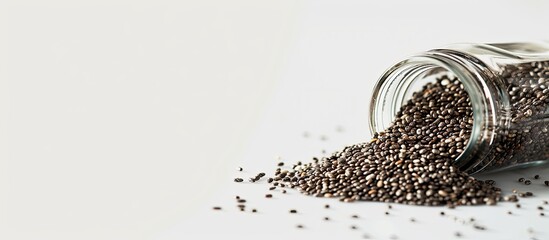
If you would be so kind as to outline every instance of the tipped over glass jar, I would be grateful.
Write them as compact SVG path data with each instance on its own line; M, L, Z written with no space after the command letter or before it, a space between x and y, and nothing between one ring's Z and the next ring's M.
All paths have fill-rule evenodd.
M469 173L499 170L515 167L530 166L545 164L549 158L549 42L523 42L519 43L475 44L458 44L421 53L398 63L386 71L378 81L373 92L369 116L371 133L381 132L390 125L402 105L411 98L412 94L428 83L443 75L456 77L469 95L473 111L473 125L471 135L465 148L454 162L460 169Z

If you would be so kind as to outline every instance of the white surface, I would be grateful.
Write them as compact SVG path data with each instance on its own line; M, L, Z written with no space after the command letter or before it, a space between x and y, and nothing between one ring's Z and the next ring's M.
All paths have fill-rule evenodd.
M384 216L386 204L364 203L343 204L338 201L305 197L291 191L285 196L275 193L275 199L265 199L267 184L234 184L232 178L275 169L276 155L288 161L307 161L324 149L330 152L368 138L366 121L369 96L375 79L390 65L413 53L453 42L496 42L549 38L546 28L548 3L533 1L442 2L438 1L371 3L363 1L149 1L35 1L0 2L0 178L0 239L206 239L237 236L241 239L290 237L355 239L366 232L376 239L386 239L393 233L401 239L414 239L426 235L432 238L448 238L458 230L468 239L527 239L530 226L538 239L549 239L548 218L540 218L535 208L543 199L549 199L548 189L539 186L523 187L513 182L517 177L539 173L549 179L549 170L498 174L494 177L507 192L514 187L533 190L538 196L521 202L523 209L516 211L511 203L494 207L443 209L452 216L441 218L438 213L442 209L394 205L391 216ZM235 212L235 193L247 198L249 207L257 207L259 214ZM453 215L463 218L474 217L489 230L481 232L453 221ZM297 208L301 214L288 216L288 208ZM212 212L213 205L224 206L223 212ZM335 220L329 223L320 222L325 214ZM240 174L233 169L241 165L248 170ZM349 218L354 212L362 216L357 221ZM305 130L312 134L307 140L301 136ZM323 203L330 203L334 209L324 210ZM408 218L414 216L419 223L409 224ZM360 229L353 231L348 227L355 222ZM294 226L303 223L307 228L299 231ZM320 135L327 135L328 141L319 141ZM345 132L335 132L337 126L342 126Z

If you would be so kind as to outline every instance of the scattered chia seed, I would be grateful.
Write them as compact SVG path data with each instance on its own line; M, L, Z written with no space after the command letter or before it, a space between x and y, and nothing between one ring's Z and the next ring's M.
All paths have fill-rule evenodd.
M238 167L237 170L239 171L243 171L243 168L242 167Z
M266 194L265 197L268 198L272 198L272 194Z
M525 179L524 184L529 185L531 184L531 180L526 180Z
M218 206L215 206L214 208L213 206L213 210L222 210L222 208Z
M330 206L331 205L327 204L324 206L326 209L330 208Z
M326 221L329 221L331 219L328 217L324 217L325 222Z
M293 209L292 209L288 212L293 213L297 213L297 210Z
M540 178L540 176L539 175L535 175L534 178L535 180L536 178L536 180Z
M509 196L505 196L503 199L506 201L513 202L517 202L519 201L517 195L507 195Z
M544 184L547 186L549 186L549 181L545 180L547 181L544 181Z
M237 182L243 182L243 179L241 178L235 178L234 181Z
M296 227L300 229L304 228L304 226L300 224L296 225Z
M485 230L487 229L483 226L478 225L474 225L473 227L478 230Z
M525 178L519 178L518 181L520 182L524 182L525 180Z

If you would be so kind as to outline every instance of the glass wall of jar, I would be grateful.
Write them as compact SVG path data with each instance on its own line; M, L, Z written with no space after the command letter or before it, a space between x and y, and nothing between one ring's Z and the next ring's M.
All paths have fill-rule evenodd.
M498 170L512 167L529 166L544 164L549 158L549 42L527 42L521 43L476 44L458 44L443 48L434 49L411 57L398 63L386 71L378 81L373 92L370 108L370 128L372 132L381 132L389 126L402 105L417 91L429 82L433 82L436 78L445 75L457 78L468 93L472 105L473 113L472 132L465 148L454 162L460 169L472 173L488 170Z

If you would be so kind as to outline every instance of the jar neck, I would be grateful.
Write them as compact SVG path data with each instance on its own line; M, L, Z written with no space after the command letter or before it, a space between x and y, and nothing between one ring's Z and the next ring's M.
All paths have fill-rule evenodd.
M372 101L370 105L369 123L371 132L380 132L389 127L400 108L417 91L428 82L432 82L436 76L443 75L455 76L461 81L470 98L473 112L473 125L471 135L467 145L455 162L460 169L469 173L473 173L483 170L476 167L485 157L496 138L496 127L508 126L501 110L508 109L509 101L503 83L482 61L466 53L448 49L436 49L414 56L395 65L385 72L378 81L374 89Z

